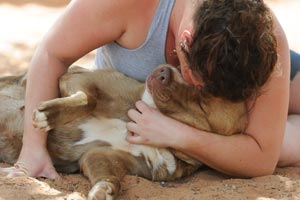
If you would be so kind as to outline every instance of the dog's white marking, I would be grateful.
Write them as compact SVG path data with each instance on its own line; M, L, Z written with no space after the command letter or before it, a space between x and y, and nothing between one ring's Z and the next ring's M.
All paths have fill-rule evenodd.
M126 145L125 138L127 133L126 124L124 121L117 119L111 119L100 117L98 118L94 117L96 118L92 118L85 123L80 125L79 128L83 130L84 132L84 138L81 140L75 143L74 145L80 145L89 143L95 141L99 140L107 142L113 145L114 144L118 145L116 144Z
M47 132L50 128L47 120L47 117L44 112L41 112L37 110L34 111L34 116L33 125L36 125L34 126L40 129L45 129Z
M88 199L90 200L91 199L96 199L94 198L98 195L96 194L101 192L105 195L106 199L107 200L112 200L113 198L111 194L112 194L113 190L111 187L113 187L112 184L105 181L101 181L101 182L96 183L92 188L89 193L88 195Z
M73 144L76 145L83 145L95 141L101 141L109 143L113 149L124 151L130 153L135 156L143 155L146 160L151 160L151 166L149 162L147 167L151 167L156 171L160 166L165 165L167 168L169 173L173 174L176 168L176 164L175 160L173 156L170 152L165 149L160 149L148 146L140 145L136 145L128 143L125 139L127 135L126 122L118 119L98 118L95 117L90 119L85 123L80 125L79 128L83 130L84 134L83 139Z
M74 106L87 105L88 103L87 95L83 92L82 91L78 91L74 94L73 94L69 97L64 97L66 98L73 99L71 100L75 99L77 100L73 102L72 100L72 105Z
M85 123L80 125L79 128L83 130L84 136L82 140L75 143L74 145L83 145L95 141L103 141L109 143L113 149L120 150L130 153L135 156L143 155L145 157L148 167L150 168L152 167L154 171L158 170L160 166L166 165L169 174L173 174L176 169L176 162L174 157L169 151L165 149L157 148L152 147L143 145L136 145L128 143L125 139L127 135L126 122L119 119L112 119L101 117L95 117L90 119ZM146 87L145 91L142 96L142 100L151 107L156 108L155 104L151 95L147 87ZM150 159L151 163L148 162Z
M160 149L160 153L158 152L157 152L158 158L162 164L164 162L168 163L167 166L167 168L170 174L172 174L176 169L176 163L174 160L174 156L168 151L164 149ZM158 107L155 104L152 96L146 83L145 85L145 90L143 94L141 99L148 105L151 107L156 108ZM163 156L161 155L162 153L163 155ZM158 149L156 150L158 151ZM165 151L162 151L163 150ZM149 167L149 164L148 165Z
M143 102L144 102L150 106L150 107L157 108L152 97L151 92L150 94L149 89L146 84L145 90L141 98Z
M35 116L36 121L42 121L47 120L47 118L44 112L41 112L37 110L36 109Z

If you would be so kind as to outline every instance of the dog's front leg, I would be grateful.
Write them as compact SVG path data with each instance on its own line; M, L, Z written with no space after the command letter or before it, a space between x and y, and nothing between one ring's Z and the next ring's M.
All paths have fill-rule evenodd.
M146 165L145 160L141 157L136 157L126 152L115 150L109 147L100 147L92 149L83 155L80 161L80 166L82 171L84 175L88 177L91 182L93 186L89 193L88 198L90 200L111 200L115 199L118 194L120 190L120 182L125 175L128 174L143 176L148 178L152 177L149 169Z
M39 106L34 112L33 117L33 125L37 128L39 128L43 130L48 131L54 128L65 124L71 121L82 117L90 113L96 107L96 102L92 96L88 96L85 92L79 91L74 94L67 97L59 98L47 101L42 102Z

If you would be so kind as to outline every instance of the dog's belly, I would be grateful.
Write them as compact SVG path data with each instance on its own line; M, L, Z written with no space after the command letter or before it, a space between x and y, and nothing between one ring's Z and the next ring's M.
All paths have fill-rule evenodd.
M169 175L171 175L175 172L176 168L176 161L173 155L169 150L160 148L156 148L143 145L137 145L128 143L125 138L127 134L126 122L119 119L111 119L100 117L98 118L94 117L89 119L84 123L79 125L78 128L82 130L83 136L81 140L74 143L73 146L75 147L79 145L87 145L92 142L99 141L105 142L111 145L112 149L119 150L130 153L132 155L137 157L140 156L144 157L149 168L153 170L154 172L158 170L162 167L166 167L168 171Z

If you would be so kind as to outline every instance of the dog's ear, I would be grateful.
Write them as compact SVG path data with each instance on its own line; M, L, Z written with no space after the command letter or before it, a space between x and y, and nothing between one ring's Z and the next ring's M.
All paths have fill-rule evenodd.
M19 84L23 87L25 87L27 82L27 78L28 74L26 72L20 80Z

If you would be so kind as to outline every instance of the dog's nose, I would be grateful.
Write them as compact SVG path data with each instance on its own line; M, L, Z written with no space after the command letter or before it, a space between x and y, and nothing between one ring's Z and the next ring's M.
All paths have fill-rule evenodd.
M156 79L160 82L165 85L169 83L171 74L171 69L168 67L164 66L164 67L159 68L157 73L156 75Z

